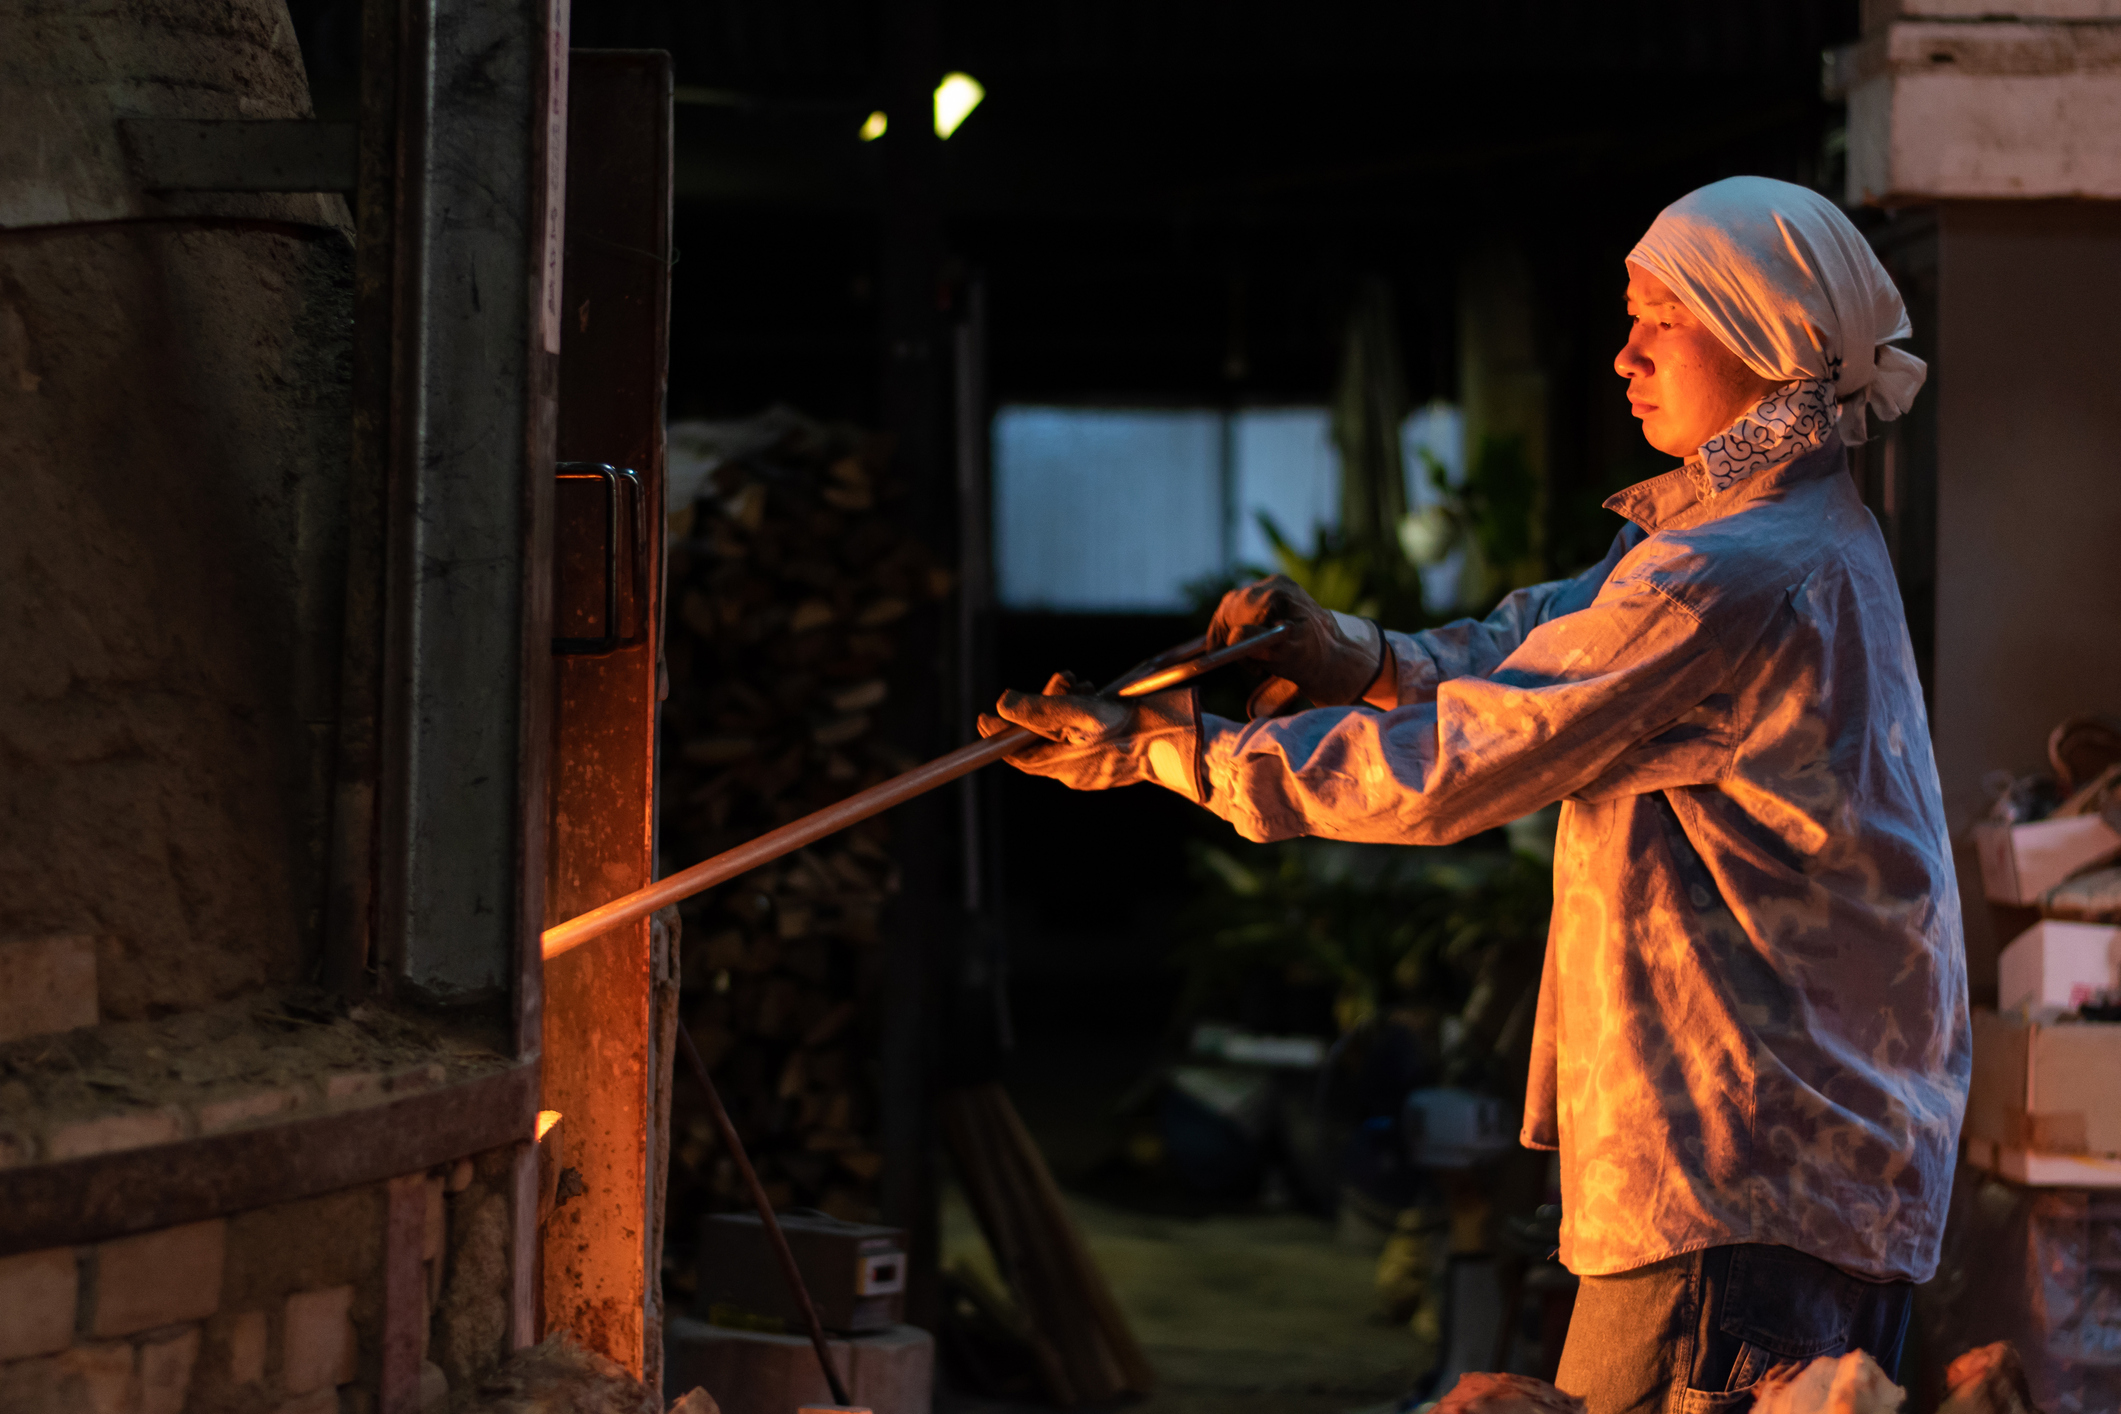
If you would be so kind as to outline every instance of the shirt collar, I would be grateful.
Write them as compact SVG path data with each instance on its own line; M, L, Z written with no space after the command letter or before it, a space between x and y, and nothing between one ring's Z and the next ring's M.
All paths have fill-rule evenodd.
M1702 445L1689 464L1710 490L1720 492L1753 475L1793 459L1821 446L1834 429L1836 417L1834 384L1829 380L1799 379L1773 388L1751 409Z
M1625 489L1604 502L1605 507L1635 523L1646 532L1688 528L1726 515L1753 499L1785 487L1820 478L1844 468L1844 449L1838 437L1830 433L1817 448L1768 469L1754 472L1723 490L1704 489L1701 478L1686 464Z

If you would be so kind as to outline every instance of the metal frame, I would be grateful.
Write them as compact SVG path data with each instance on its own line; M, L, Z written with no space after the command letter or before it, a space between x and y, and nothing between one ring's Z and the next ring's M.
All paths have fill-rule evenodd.
M365 14L360 209L364 261L357 273L357 458L362 486L385 527L380 544L358 547L349 594L349 639L329 973L429 1001L465 1005L512 998L517 1044L527 1055L537 1047L538 982L532 941L542 917L546 742L550 689L550 564L557 299L560 230L552 212L565 187L549 113L565 111L565 7L559 0L370 0Z

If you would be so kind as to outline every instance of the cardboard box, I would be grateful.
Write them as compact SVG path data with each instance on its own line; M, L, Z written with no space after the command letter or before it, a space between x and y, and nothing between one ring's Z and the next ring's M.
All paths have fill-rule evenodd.
M1985 895L1991 901L2022 906L2035 905L2043 893L2081 870L2121 854L2121 837L2096 814L2013 825L1985 822L1974 827L1974 836L1981 864Z
M1973 1072L1964 1130L1971 1156L1982 1143L2003 1150L2053 1155L2121 1156L2121 1023L2078 1022L2046 1025L2005 1017L1984 1008L1975 1010Z
M2121 967L2121 928L2106 925L2045 919L2023 932L2002 950L1998 964L1998 1011L2037 1021L2052 1020L2058 1013L2073 1012L2113 990L2117 984L2117 967Z
M2087 1189L2121 1188L2121 1159L2069 1154L2051 1154L2005 1147L1982 1139L1969 1138L1966 1143L1966 1162L2023 1186Z

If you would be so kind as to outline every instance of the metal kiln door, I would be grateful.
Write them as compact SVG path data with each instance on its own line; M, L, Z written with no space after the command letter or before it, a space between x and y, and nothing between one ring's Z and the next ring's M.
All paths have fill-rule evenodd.
M569 60L565 234L556 459L630 469L640 478L641 514L610 512L611 491L593 475L559 482L555 502L555 636L580 643L618 636L622 645L600 653L570 653L555 659L546 917L547 925L651 882L654 868L654 751L663 611L664 405L667 362L671 209L671 68L661 52L574 50ZM564 1115L564 1165L578 1176L544 1222L542 1312L545 1329L568 1329L588 1347L659 1384L661 1208L676 990L674 961L660 923L645 921L620 929L545 966L543 998L543 1105ZM607 549L613 552L618 624L607 623Z

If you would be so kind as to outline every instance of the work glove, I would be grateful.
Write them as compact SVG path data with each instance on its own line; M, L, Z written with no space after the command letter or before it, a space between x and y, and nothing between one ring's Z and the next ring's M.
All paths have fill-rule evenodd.
M1289 629L1251 660L1273 675L1254 692L1247 708L1252 716L1271 715L1300 693L1319 706L1349 705L1360 701L1385 667L1385 636L1374 622L1322 608L1293 579L1277 574L1228 592L1222 599L1206 634L1207 649L1214 650L1266 627L1284 623Z
M1004 759L1026 773L1052 778L1074 790L1101 790L1153 780L1200 804L1206 801L1207 791L1201 756L1197 692L1188 686L1136 699L1096 698L1092 685L1063 672L1050 678L1041 696L1006 690L997 701L995 714L982 714L977 724L983 739L1020 725L1047 740L1028 744Z

